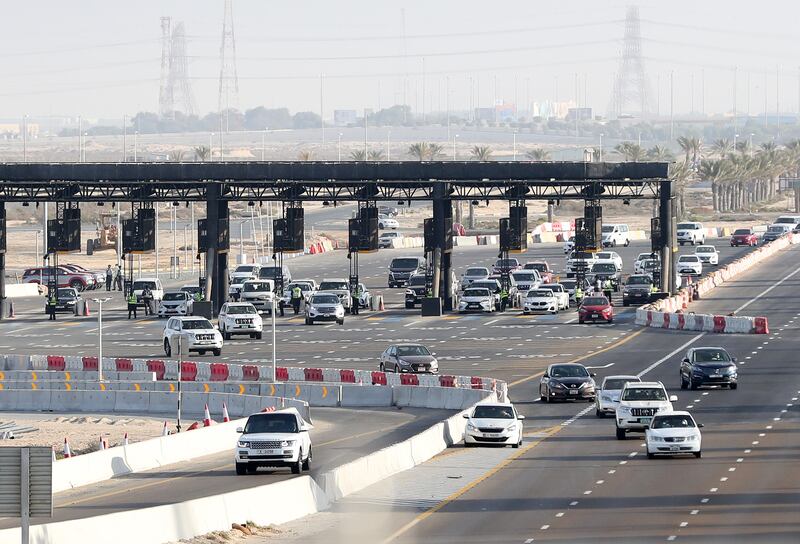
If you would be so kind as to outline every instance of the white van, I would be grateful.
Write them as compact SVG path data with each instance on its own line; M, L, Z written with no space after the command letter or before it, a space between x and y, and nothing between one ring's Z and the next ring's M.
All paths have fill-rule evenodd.
M161 301L164 295L164 290L160 279L153 277L145 277L141 278L135 279L132 286L133 292L137 299L137 302L141 302L142 293L145 287L149 287L155 301Z
M774 225L789 225L791 230L800 225L800 215L784 215L779 217L775 220Z
M628 224L610 224L602 226L602 241L603 247L615 247L618 245L622 245L627 247L630 243L630 236Z

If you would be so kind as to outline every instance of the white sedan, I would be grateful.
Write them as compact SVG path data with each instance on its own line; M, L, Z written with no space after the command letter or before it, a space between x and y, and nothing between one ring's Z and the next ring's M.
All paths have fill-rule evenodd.
M702 455L701 434L699 429L704 425L697 424L691 415L684 410L659 413L653 417L649 427L645 432L645 436L648 458L652 459L658 454L674 455L679 454L692 454L699 459Z
M614 415L619 404L619 397L622 389L627 382L640 382L641 378L631 375L614 375L605 377L602 383L601 388L596 391L595 403L596 413L596 417L604 417L608 414Z
M702 245L696 247L695 254L700 260L704 264L715 266L719 265L719 253L714 246L710 245Z
M477 288L467 287L459 299L458 311L462 313L471 311L486 312L491 312L495 311L495 302L493 294L486 288Z
M378 219L378 228L383 230L384 229L395 229L399 228L399 222L395 219L385 215L379 214Z
M511 445L515 448L519 447L522 442L524 416L518 414L511 403L487 403L477 405L471 414L467 414L463 416L467 421L464 437L465 448L479 444L494 444Z
M681 255L678 259L676 267L679 275L695 275L699 276L702 275L702 262L697 255Z
M559 310L559 300L551 290L547 289L539 289L529 291L523 301L523 314L538 313L544 313L557 314Z

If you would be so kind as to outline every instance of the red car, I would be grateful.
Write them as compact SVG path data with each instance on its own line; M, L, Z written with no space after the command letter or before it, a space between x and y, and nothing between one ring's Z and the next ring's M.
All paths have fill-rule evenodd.
M90 273L76 272L60 266L58 269L57 280L57 286L61 288L71 287L77 290L82 291L95 285L95 277ZM37 267L25 270L22 279L23 283L40 283L48 286L51 268L49 267Z
M529 270L533 269L538 271L542 279L542 283L548 284L553 282L553 273L546 261L531 261L533 262L528 262L524 265L524 269Z
M590 321L604 321L608 323L613 323L614 314L613 309L608 299L604 296L592 295L584 298L582 303L578 310L578 319L580 324Z
M735 230L730 240L730 244L732 247L745 245L750 246L758 246L758 237L751 228L743 228Z

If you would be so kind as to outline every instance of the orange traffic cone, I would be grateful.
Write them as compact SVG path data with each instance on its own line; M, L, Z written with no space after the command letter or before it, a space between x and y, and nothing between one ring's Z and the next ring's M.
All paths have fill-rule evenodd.
M68 458L72 457L72 454L69 445L68 440L65 436L64 444L63 453L64 458Z
M169 435L168 426L167 428L167 423L165 420L164 425L162 431L162 436L167 436Z
M85 317L89 317L91 315L89 310L88 301L86 300L84 300L83 309L83 314L81 314Z
M206 427L211 426L212 422L209 411L208 405L206 404L204 409L204 413L203 426Z
M223 403L223 422L230 422L230 419L227 408L226 403Z
M106 444L103 438L101 437L100 436L99 445L99 450L105 450L106 448Z

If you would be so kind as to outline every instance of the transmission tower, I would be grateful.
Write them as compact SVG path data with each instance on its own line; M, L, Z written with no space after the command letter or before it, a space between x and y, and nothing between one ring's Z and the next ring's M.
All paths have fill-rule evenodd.
M638 6L629 6L626 13L625 30L622 56L614 84L613 93L609 109L611 115L617 118L624 114L638 114L643 117L650 113L649 102L650 88L643 62L641 44L641 32Z
M161 17L162 43L161 68L159 96L159 108L161 116L169 116L174 109L174 99L171 86L169 82L170 76L171 42L171 17Z
M233 104L234 108L238 102L238 77L236 65L236 54L235 39L232 9L232 0L225 0L223 21L222 38L220 50L220 69L218 111L228 110Z
M196 113L196 107L189 80L188 73L188 65L186 39L184 24L182 22L175 25L172 32L171 47L169 79L170 96L174 106L180 106L175 109L182 112L187 115L192 115Z

